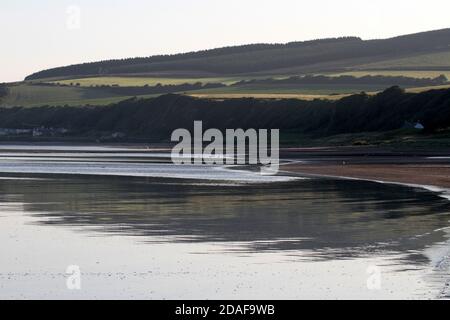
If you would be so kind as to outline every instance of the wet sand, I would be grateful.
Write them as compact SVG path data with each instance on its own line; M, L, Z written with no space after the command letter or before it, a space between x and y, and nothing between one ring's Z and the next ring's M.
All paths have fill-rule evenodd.
M431 186L443 188L450 188L450 165L434 164L343 164L328 164L324 163L312 164L300 164L296 163L283 166L283 170L308 175L321 175L326 176L354 178L368 180L374 180L387 182Z
M288 175L260 177L259 171L184 165L178 168L163 159L169 155L160 149L149 151L86 146L8 146L0 151L0 295L2 299L198 299L371 299L448 299L450 231L449 225L450 203L445 197L416 188L338 179L297 179ZM322 175L325 168L355 166L385 169L394 165L407 167L422 166L450 167L448 154L406 153L361 149L316 149L283 149L282 160L295 170L318 166ZM80 269L81 290L72 290L67 284L70 265ZM379 268L383 284L374 290L367 283L373 266ZM442 177L442 170L437 169L436 176Z
M279 167L282 171L309 176L323 176L341 178L348 178L393 183L434 187L441 189L450 188L450 149L446 148L432 149L416 149L371 147L326 147L322 148L288 148L281 150L280 155L288 162Z
M450 234L449 223L450 203L431 192L410 188L357 181L325 179L308 179L277 183L261 183L241 185L192 180L179 180L86 175L26 175L0 174L0 251L2 255L0 267L0 299L268 299L418 299L443 299L448 297ZM79 267L81 280L80 290L73 290L66 284L70 277L69 266ZM374 267L379 270L382 280L380 288L371 288L367 282Z

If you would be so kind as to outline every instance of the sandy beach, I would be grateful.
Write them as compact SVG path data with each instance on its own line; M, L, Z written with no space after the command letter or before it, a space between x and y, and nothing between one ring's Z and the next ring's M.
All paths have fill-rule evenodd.
M415 188L339 179L296 179L298 175L260 176L259 171L194 165L175 166L166 160L171 154L158 148L77 145L15 145L0 146L0 240L2 253L0 298L59 299L225 299L261 299L272 294L279 299L439 299L448 297L449 233L450 201L440 195ZM416 153L362 148L311 148L282 150L282 170L307 174L353 176L370 180L379 179L404 182L442 185L450 183L442 169L449 167L447 153ZM367 285L368 269L379 265L383 281L380 290L371 290ZM68 290L68 267L78 266L82 280L82 290ZM417 171L424 180L409 180Z
M316 175L353 178L368 180L373 180L396 183L433 186L443 188L450 188L450 165L420 164L401 164L397 165L393 164L343 164L339 165L333 164L288 164L282 169L291 172L309 175Z

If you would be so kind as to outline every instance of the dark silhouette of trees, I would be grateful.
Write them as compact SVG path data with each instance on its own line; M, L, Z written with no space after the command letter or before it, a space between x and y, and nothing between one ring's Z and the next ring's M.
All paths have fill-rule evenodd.
M164 85L158 84L154 86L144 85L146 86L129 86L107 85L103 85L91 86L87 89L91 91L91 92L100 91L104 93L110 93L111 95L126 96L137 96L141 95L158 94L162 94L182 92L204 89L225 87L226 85L219 83L211 83L203 84L199 82L192 84L188 83L176 85ZM52 86L67 86L67 85L54 84L50 83L34 83L33 86L41 86L45 87ZM76 85L78 87L81 85L77 82ZM68 86L74 86L71 82Z
M203 120L203 128L217 128L223 130L227 128L279 128L283 132L287 131L324 136L345 133L378 132L402 128L405 122L420 120L426 131L433 132L450 127L450 89L432 90L418 94L406 93L399 87L392 87L374 96L369 96L363 93L347 97L337 101L318 100L308 101L293 99L232 99L218 100L198 99L186 96L170 94L151 99L130 99L107 107L50 107L28 108L0 108L0 128L28 128L39 127L68 128L75 136L87 136L107 132L121 132L130 137L140 137L167 140L174 129L181 128L191 129L195 120Z
M7 85L5 84L0 84L0 99L6 96L7 96L9 91Z

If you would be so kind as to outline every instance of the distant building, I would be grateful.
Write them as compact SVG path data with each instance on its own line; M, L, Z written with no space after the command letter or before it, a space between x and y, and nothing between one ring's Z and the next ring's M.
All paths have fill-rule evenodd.
M0 136L14 136L23 135L27 135L31 134L32 130L30 129L16 129L4 128L0 128Z
M125 137L126 135L124 133L120 132L116 132L114 133L110 136L114 139L120 139Z
M414 127L415 129L422 130L425 128L421 123L417 122Z
M52 136L60 134L65 134L69 132L69 130L64 128L51 128L39 127L41 128L25 129L18 129L4 128L0 128L0 136L31 136L35 137L46 136Z
M34 129L33 130L32 136L34 137L38 137L43 135L44 134L42 129L38 128Z
M426 128L419 122L415 122L405 121L403 128L408 129L424 130Z

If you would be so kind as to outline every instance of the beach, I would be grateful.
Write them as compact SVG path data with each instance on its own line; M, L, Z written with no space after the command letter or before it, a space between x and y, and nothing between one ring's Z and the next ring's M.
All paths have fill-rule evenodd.
M433 186L443 188L450 188L450 165L441 165L423 164L405 165L387 164L383 165L367 164L343 164L339 165L325 164L288 164L282 168L287 171L307 175L315 175L342 178L350 178L391 183L397 183L413 185Z
M414 152L407 151L403 152L395 152L379 150L375 152L363 148L347 149L332 148L323 150L322 149L284 150L284 155L291 159L280 168L285 172L307 176L322 176L338 178L357 179L380 182L401 184L415 186L435 187L441 189L450 188L450 159L445 150L438 153L430 151Z
M2 257L0 269L0 298L7 299L247 299L262 299L270 295L279 299L448 299L450 201L440 194L422 188L350 179L316 177L323 175L350 176L350 172L331 171L333 167L360 168L357 177L372 180L389 178L384 168L405 167L404 177L411 177L417 165L437 167L420 176L439 176L446 159L428 155L416 156L358 153L354 150L283 150L281 172L276 176L261 176L255 168L198 165L175 166L167 160L168 153L162 149L97 146L49 145L0 145L0 238ZM73 266L81 271L81 290L72 290L66 284ZM367 283L373 272L379 272L382 286L374 288ZM405 184L433 181L402 180ZM379 168L377 174L370 168Z

